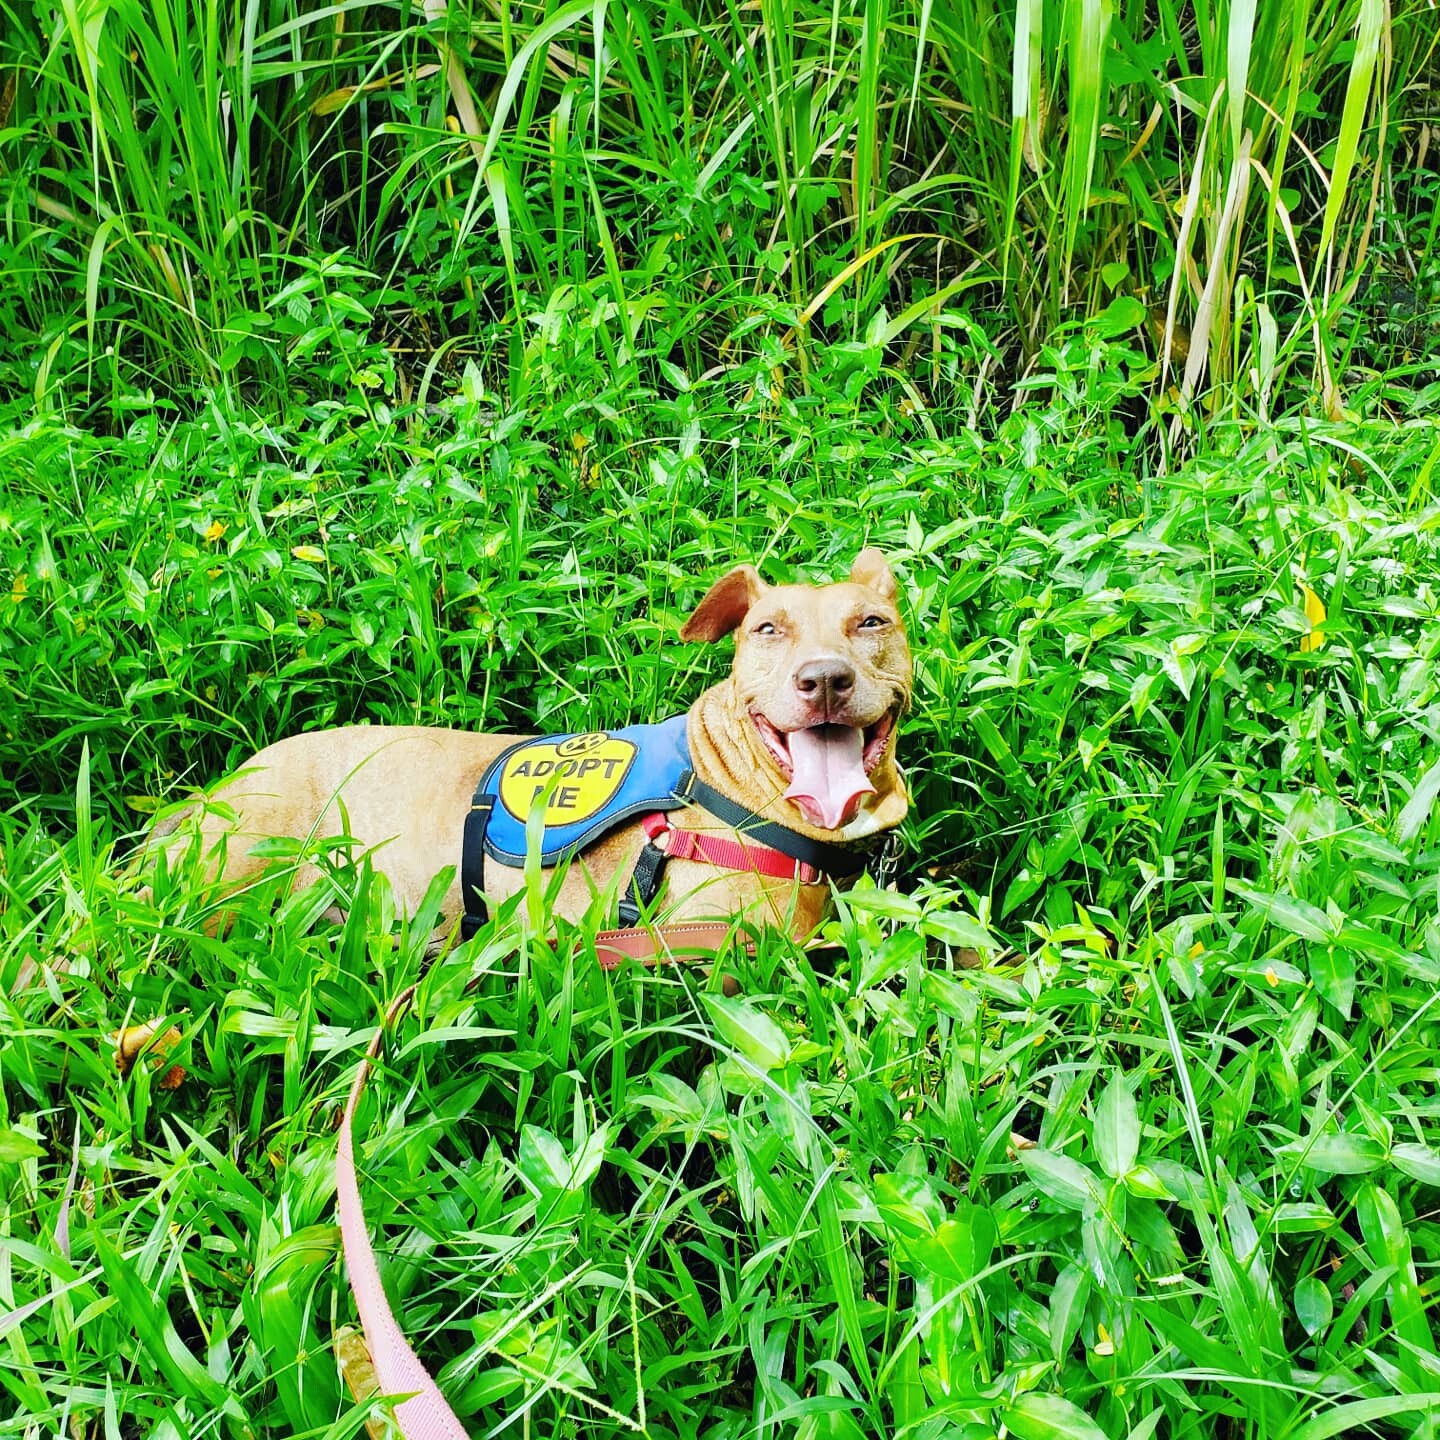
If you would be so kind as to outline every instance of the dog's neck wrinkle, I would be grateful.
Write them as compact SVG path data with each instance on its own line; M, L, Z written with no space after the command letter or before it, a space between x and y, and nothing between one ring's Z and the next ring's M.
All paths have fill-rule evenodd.
M687 736L692 768L699 779L763 817L808 838L831 844L866 838L901 823L907 807L906 795L890 754L870 776L877 794L865 796L860 813L840 832L810 825L783 795L788 784L761 743L755 725L729 679L704 692L690 709Z
M698 778L728 796L753 807L761 795L771 797L764 809L756 809L764 818L791 825L794 808L782 796L787 783L759 742L754 725L735 695L733 685L726 680L706 691L691 708L687 734L692 766ZM803 832L809 827L795 826Z

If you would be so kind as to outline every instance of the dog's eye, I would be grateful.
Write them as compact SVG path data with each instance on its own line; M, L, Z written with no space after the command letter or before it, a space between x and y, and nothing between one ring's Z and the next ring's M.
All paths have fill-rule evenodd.
M875 629L882 628L890 623L885 617L877 615L867 615L860 623L858 628L865 629Z
M752 633L758 635L772 635L777 633L776 627L772 622L764 621L753 628Z

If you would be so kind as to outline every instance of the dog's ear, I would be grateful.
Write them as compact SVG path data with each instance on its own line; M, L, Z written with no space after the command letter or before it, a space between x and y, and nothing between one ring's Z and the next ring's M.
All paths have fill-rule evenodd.
M894 600L898 593L897 583L886 559L880 550L874 547L867 547L860 552L853 564L849 577L852 582L867 586L887 600Z
M742 621L765 587L756 569L750 565L742 565L729 572L712 586L681 629L680 638L688 642L700 641L713 642L732 632Z

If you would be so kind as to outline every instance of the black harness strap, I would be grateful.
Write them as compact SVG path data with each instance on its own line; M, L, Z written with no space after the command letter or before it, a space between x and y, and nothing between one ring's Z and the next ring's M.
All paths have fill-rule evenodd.
M677 798L698 804L741 834L755 839L781 853L810 865L827 877L842 878L856 875L864 869L869 851L852 850L812 840L775 822L766 821L696 777L693 771L685 771L676 790Z
M634 866L626 892L619 900L617 912L618 924L623 927L634 927L640 923L643 911L653 903L659 891L668 856L653 840L647 838Z
M473 937L488 919L488 908L483 894L485 847L485 835L496 797L477 788L472 800L472 806L466 817L462 836L461 883L464 912L461 921L461 939L467 940Z

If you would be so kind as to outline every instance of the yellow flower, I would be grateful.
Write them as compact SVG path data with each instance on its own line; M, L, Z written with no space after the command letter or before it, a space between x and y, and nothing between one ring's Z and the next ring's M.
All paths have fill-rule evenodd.
M212 520L203 537L207 543L213 543L219 541L227 531L224 523L218 520Z

